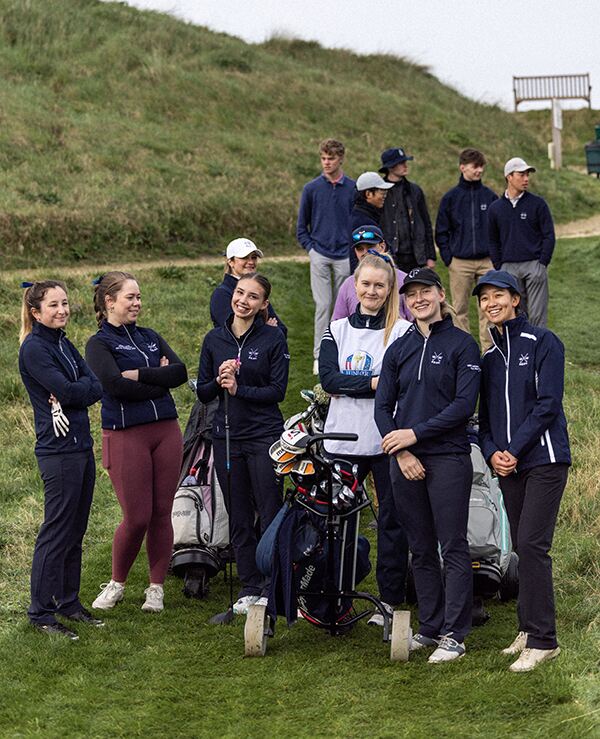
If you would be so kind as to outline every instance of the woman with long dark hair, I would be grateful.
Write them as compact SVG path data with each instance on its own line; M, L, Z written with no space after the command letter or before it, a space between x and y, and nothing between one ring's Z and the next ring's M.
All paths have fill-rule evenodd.
M358 466L358 478L361 483L370 471L373 475L379 506L377 534L377 579L381 601L391 614L394 608L405 601L408 548L405 534L393 500L388 457L381 448L382 438L374 421L374 400L384 355L387 348L411 326L410 322L398 318L399 297L395 271L391 258L383 254L366 254L354 273L355 288L358 302L355 312L349 317L333 321L323 337L319 357L319 373L323 389L332 395L324 432L353 432L358 434L358 442L326 441L325 446L327 452L344 458ZM383 617L377 612L368 622L375 625L383 625Z
M241 588L233 608L235 613L242 614L266 592L267 583L259 571L255 560L257 542L256 519L258 515L260 532L264 532L280 508L282 500L282 480L275 475L268 449L279 437L283 429L283 420L278 404L284 399L288 381L289 355L285 339L280 329L268 324L268 309L271 284L260 274L244 274L237 281L231 302L232 314L223 326L215 328L205 336L201 350L197 388L198 398L205 403L218 396L220 400L213 424L213 444L216 470L222 489L227 489L227 462L230 462L231 497L229 510L231 534ZM230 459L226 461L225 427L225 392L228 396Z
M176 491L182 459L182 438L176 408L169 390L184 383L187 378L186 367L160 334L152 329L136 325L141 306L140 288L132 274L113 270L101 277L96 284L94 302L99 331L87 341L86 359L102 383L102 459L110 477L123 513L123 519L115 531L112 554L112 576L93 603L93 608L110 609L123 599L127 576L146 536L150 580L141 610L160 613L164 607L164 582L172 554L173 532L171 522L172 502Z
M87 408L101 398L101 385L64 332L71 312L64 282L53 280L24 283L19 360L19 370L33 407L36 437L35 453L44 485L44 520L38 534L33 557L31 577L31 603L27 612L32 625L43 632L77 640L79 635L56 620L57 614L71 622L102 626L102 621L96 619L84 608L79 599L83 537L86 531L95 482L95 467Z
M556 635L555 610L550 550L560 504L566 484L571 459L566 420L562 404L564 384L564 348L557 336L547 329L533 326L520 311L520 291L515 277L504 271L491 270L479 280L474 292L478 297L481 311L493 327L490 332L493 344L483 357L479 415L481 448L486 459L498 476L510 525L512 541L519 558L518 635L502 653L519 656L509 669L515 672L530 671L543 662L556 657L560 651Z
M453 325L440 277L428 267L410 271L401 289L406 296L407 306L416 319L414 325L388 349L384 359L375 400L375 418L383 439L382 450L391 456L390 469L395 502L407 536L411 553L419 613L419 630L412 637L411 650L436 647L428 660L433 663L450 661L465 655L464 640L471 628L473 575L467 537L467 527L472 470L466 425L476 406L480 376L478 345L470 335ZM443 560L445 577L440 566L440 551Z

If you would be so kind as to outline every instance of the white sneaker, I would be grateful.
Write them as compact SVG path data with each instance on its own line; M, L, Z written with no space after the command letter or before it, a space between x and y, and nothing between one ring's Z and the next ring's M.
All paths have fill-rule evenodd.
M510 655L514 655L519 654L526 648L527 638L526 632L520 631L517 636L514 640L508 647L501 650L502 654Z
M313 363L313 375L317 376L318 374L319 376L319 360L317 359L315 359Z
M447 635L441 637L438 648L429 656L428 662L436 664L455 660L464 656L466 650L464 643L460 643L456 640L449 636Z
M234 614L239 615L247 615L249 606L257 603L260 599L260 597L256 595L249 595L239 598L238 600L233 606L233 610Z
M101 591L92 604L92 609L98 609L107 610L112 608L123 599L125 586L111 579L110 582L101 584Z
M142 610L146 612L161 612L164 608L164 591L162 586L158 584L154 584L149 586L145 591L146 598L144 603L141 607Z
M425 636L418 632L411 635L411 639L409 647L409 652L414 652L424 648L435 647L439 646L440 642L440 638L433 638Z
M526 672L534 669L543 662L557 657L560 653L560 646L553 649L546 649L524 648L519 657L508 669L513 672Z
M384 627L384 620L383 616L379 610L376 610L367 622L368 625L375 626ZM381 604L390 617L390 619L393 618L393 607L381 600Z

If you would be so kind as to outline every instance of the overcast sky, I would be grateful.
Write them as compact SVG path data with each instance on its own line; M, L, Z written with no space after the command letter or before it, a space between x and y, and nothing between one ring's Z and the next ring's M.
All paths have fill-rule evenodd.
M192 0L130 0L129 5L167 12L183 19L240 37L249 42L261 42L275 33L316 41L327 47L344 47L360 53L390 52L428 66L437 77L477 100L499 104L508 109L513 107L512 76L591 73L593 107L600 108L600 55L597 38L600 4L597 0L522 0L518 3L501 0L338 0Z

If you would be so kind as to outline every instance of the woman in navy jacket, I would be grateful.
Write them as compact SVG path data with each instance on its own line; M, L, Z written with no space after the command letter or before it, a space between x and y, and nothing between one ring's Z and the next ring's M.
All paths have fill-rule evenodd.
M512 540L519 557L518 636L503 653L520 656L509 668L516 672L529 671L545 660L553 658L560 653L556 637L555 614L550 549L559 508L571 461L566 420L562 405L564 381L564 346L550 330L531 325L524 314L519 313L520 294L516 279L508 272L491 270L479 280L474 292L478 297L481 310L493 326L491 330L493 346L483 357L480 408L480 443L485 458L498 475L510 524Z
M78 635L56 620L56 614L75 622L103 626L80 603L79 594L83 537L87 527L95 480L95 467L87 408L101 398L101 385L64 333L70 313L66 288L62 282L50 280L24 284L19 360L19 370L33 407L36 436L35 451L45 490L45 516L36 541L31 574L31 604L27 613L33 626L47 633L55 633L77 641Z
M396 271L390 256L375 253L365 255L354 273L355 289L359 302L355 312L349 317L333 321L323 337L319 357L319 373L323 389L332 395L324 432L356 432L359 438L357 442L327 441L325 448L328 453L344 458L358 466L358 480L362 483L370 470L373 474L379 505L377 536L377 581L381 600L391 615L394 607L405 601L408 557L408 544L392 495L389 458L381 449L382 440L373 417L374 399L385 349L411 326L409 322L398 317L399 301ZM383 617L377 611L368 622L373 625L383 625Z
M140 288L134 277L126 272L114 271L104 275L96 284L94 303L99 329L87 342L86 359L102 383L102 456L123 513L123 519L115 531L112 555L112 577L92 604L94 608L110 609L123 599L126 579L145 537L151 578L142 610L149 612L163 611L163 584L170 562L173 540L171 517L172 502L176 491L182 459L182 438L175 405L169 390L184 383L188 377L185 365L157 332L136 325L141 306Z
M258 513L261 533L265 530L281 506L282 496L281 480L275 474L268 449L279 437L283 429L283 419L277 403L284 400L288 380L289 352L282 331L266 323L271 285L267 279L257 274L245 274L237 281L231 304L233 313L224 326L215 328L206 335L201 350L197 388L198 399L206 403L219 395L220 401L213 423L213 440L216 470L221 486L225 490L227 481L224 414L224 392L229 393L228 408L230 435L231 506L229 511L232 539L238 574L242 584L233 612L243 615L265 592L266 582L256 566L255 556L257 543L255 518Z
M466 535L472 471L466 425L476 406L480 380L479 351L475 340L467 333L453 326L439 276L428 267L411 271L400 290L406 295L407 306L415 317L415 324L386 351L376 393L375 418L383 439L382 449L391 456L390 465L394 497L413 557L412 562L419 609L419 631L413 637L411 649L438 646L428 660L433 663L444 662L464 656L464 639L470 630L472 605L472 567ZM440 568L438 541L445 568L445 583Z
M222 283L216 287L211 296L210 303L210 313L212 322L215 327L224 325L226 321L232 313L231 302L234 290L238 280L242 275L256 272L258 259L263 257L263 252L248 238L237 238L227 245L225 271ZM270 325L279 327L286 338L288 329L277 315L270 301L267 308L268 314L266 322Z

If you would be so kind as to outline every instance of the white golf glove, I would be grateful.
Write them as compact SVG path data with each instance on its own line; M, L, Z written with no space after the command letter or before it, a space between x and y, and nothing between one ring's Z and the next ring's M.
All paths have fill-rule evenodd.
M69 420L63 411L59 401L53 401L51 405L51 412L53 428L55 436L58 437L62 436L66 438L69 428Z

